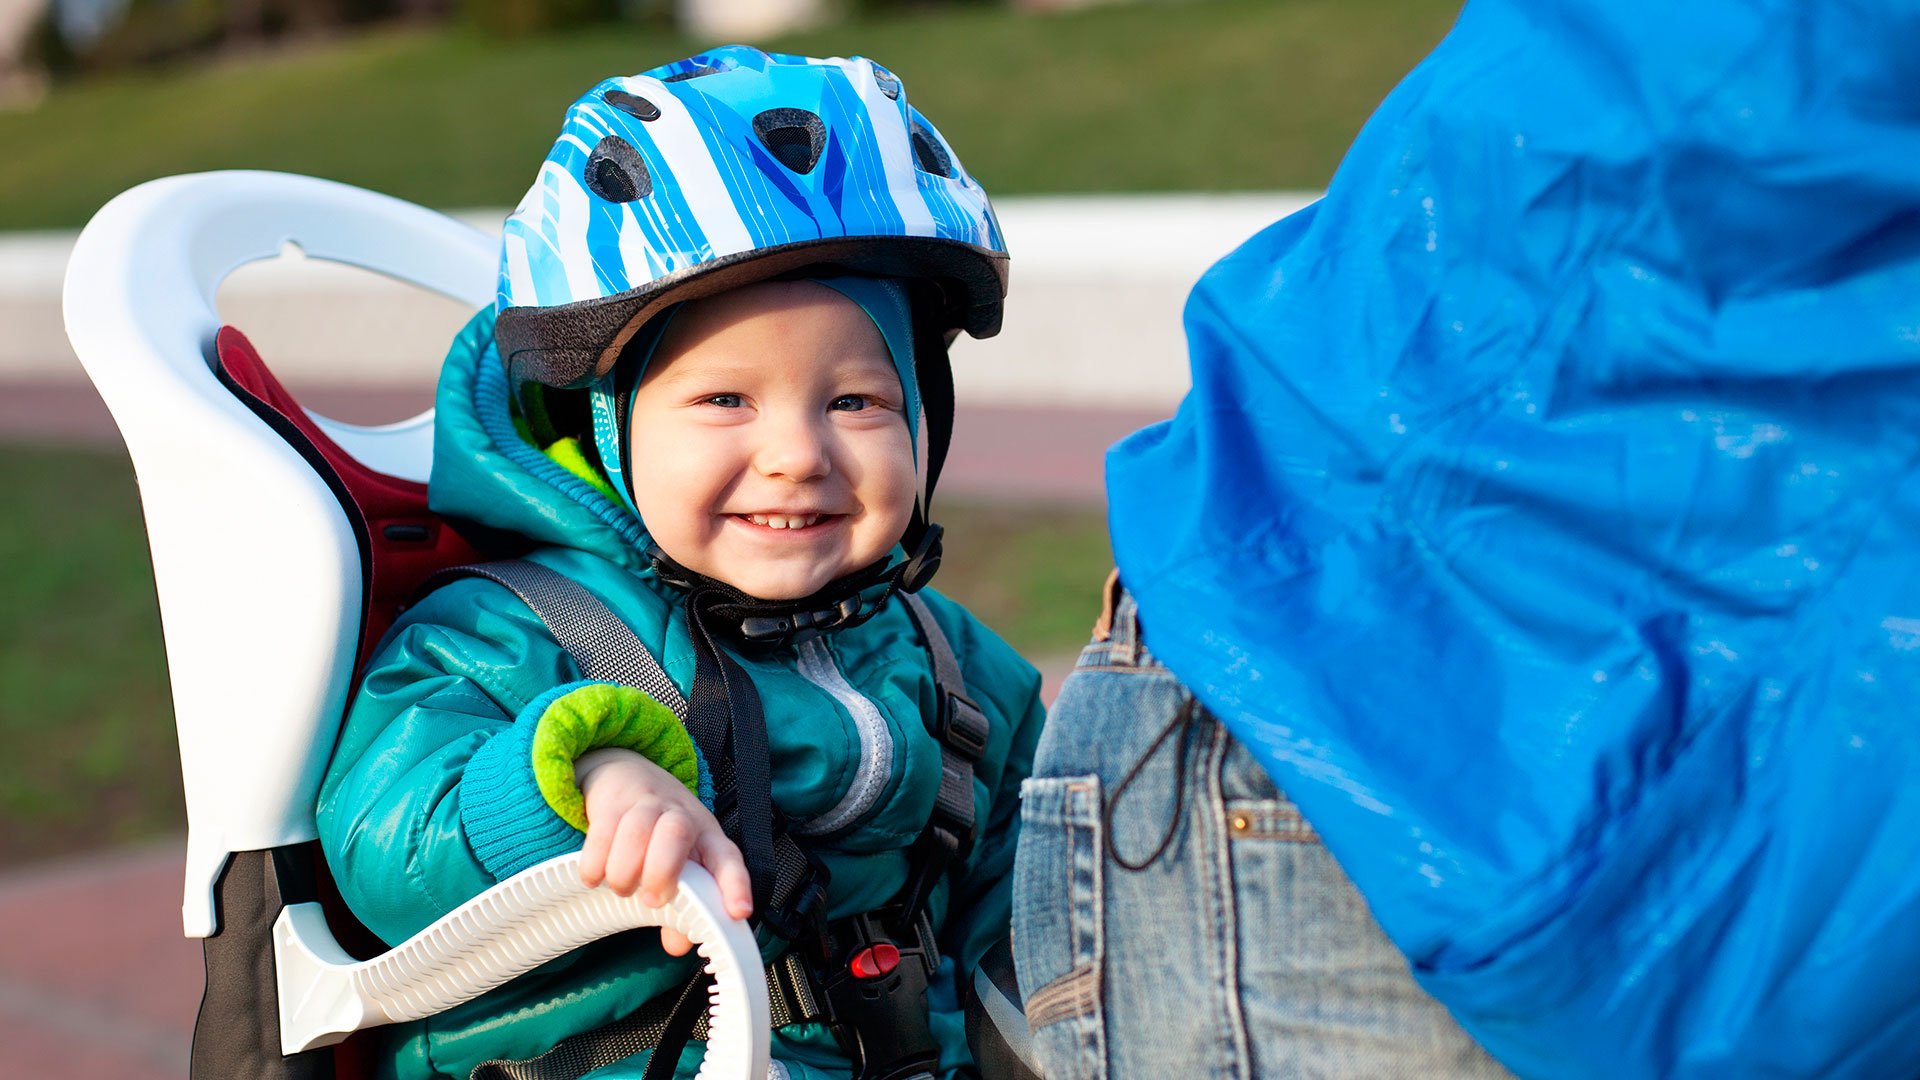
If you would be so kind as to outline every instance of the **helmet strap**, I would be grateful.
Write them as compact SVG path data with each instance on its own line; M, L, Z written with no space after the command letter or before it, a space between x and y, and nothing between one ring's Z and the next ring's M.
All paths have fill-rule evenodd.
M650 540L645 555L657 577L664 583L702 598L699 607L713 629L727 631L743 641L761 643L792 643L864 623L882 611L895 591L916 592L929 582L940 564L942 527L927 523L920 528L907 559L896 564L885 558L833 581L808 596L792 600L767 600L752 596L724 582L682 566Z

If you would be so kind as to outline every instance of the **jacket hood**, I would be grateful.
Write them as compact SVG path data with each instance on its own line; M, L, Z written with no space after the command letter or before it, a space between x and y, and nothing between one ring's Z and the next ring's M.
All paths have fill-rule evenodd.
M493 308L478 312L455 338L442 369L436 395L435 436L428 505L438 514L517 534L537 542L583 550L631 570L650 573L647 532L635 515L553 460L529 440L519 420L507 373L495 345Z

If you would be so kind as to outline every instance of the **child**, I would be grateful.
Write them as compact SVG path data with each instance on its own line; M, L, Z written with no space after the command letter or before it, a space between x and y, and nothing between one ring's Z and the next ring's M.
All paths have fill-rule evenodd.
M956 982L1007 929L1018 795L1041 724L1037 672L954 603L922 592L935 629L923 636L906 600L938 563L938 531L925 514L952 420L945 345L956 331L997 331L1006 257L987 199L885 69L864 60L811 60L731 47L597 86L574 105L534 187L506 224L500 301L458 335L439 386L432 506L480 535L525 539L528 559L586 588L657 657L676 695L592 681L517 593L481 576L455 580L405 612L369 664L324 782L318 815L324 848L349 906L376 935L398 942L504 877L584 844L583 877L657 903L690 858L711 870L733 915L753 915L790 1023L775 1031L776 1076L902 1076L967 1067ZM658 1031L635 1043L632 1030L669 1017L696 970L685 940L670 932L599 941L460 1007L394 1032L383 1072L404 1077L641 1077ZM951 645L964 686L938 675L937 638ZM685 727L660 699L685 698ZM677 1062L690 1075L702 1048L693 1045ZM905 987L869 1000L860 989Z

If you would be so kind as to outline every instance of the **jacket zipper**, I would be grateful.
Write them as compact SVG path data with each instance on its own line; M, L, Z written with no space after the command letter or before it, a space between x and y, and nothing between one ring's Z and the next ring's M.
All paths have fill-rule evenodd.
M804 678L833 697L852 717L859 737L860 753L853 781L835 806L820 816L797 825L792 831L804 835L817 835L832 832L852 824L876 804L884 792L891 773L894 753L893 740L878 706L852 686L838 668L825 641L817 637L798 643L798 670Z

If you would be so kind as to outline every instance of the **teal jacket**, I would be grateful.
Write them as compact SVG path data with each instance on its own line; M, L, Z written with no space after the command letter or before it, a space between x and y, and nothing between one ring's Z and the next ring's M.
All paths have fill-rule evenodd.
M583 682L575 662L515 595L488 580L463 579L439 589L405 612L369 661L323 783L317 816L324 852L350 909L380 938L397 943L521 867L579 847L582 835L543 793L526 759L530 737L558 692ZM930 816L940 778L940 751L922 719L936 704L931 665L901 604L893 603L866 624L794 646L736 653L762 697L771 749L772 800L831 871L830 916L868 911L891 899L908 873L907 852ZM685 694L690 692L695 659L679 595L654 578L640 552L644 536L637 518L527 442L515 417L487 311L462 330L450 352L438 390L431 504L440 513L528 537L540 545L530 557L585 586L634 630ZM963 663L966 691L986 712L992 731L974 781L979 840L968 861L936 893L931 908L947 960L931 997L944 1068L968 1062L953 973L970 971L985 948L1007 933L1019 793L1043 719L1037 671L960 606L929 591L925 596ZM669 958L645 931L595 943L441 1015L391 1030L381 1070L395 1077L466 1077L481 1061L536 1057L567 1036L607 1024L691 977L693 958ZM774 1056L794 1078L846 1076L849 1067L828 1030L796 1024L775 1032ZM595 1071L594 1077L638 1077L642 1058ZM694 1043L680 1067L689 1076L703 1047ZM761 936L770 957L781 945Z

